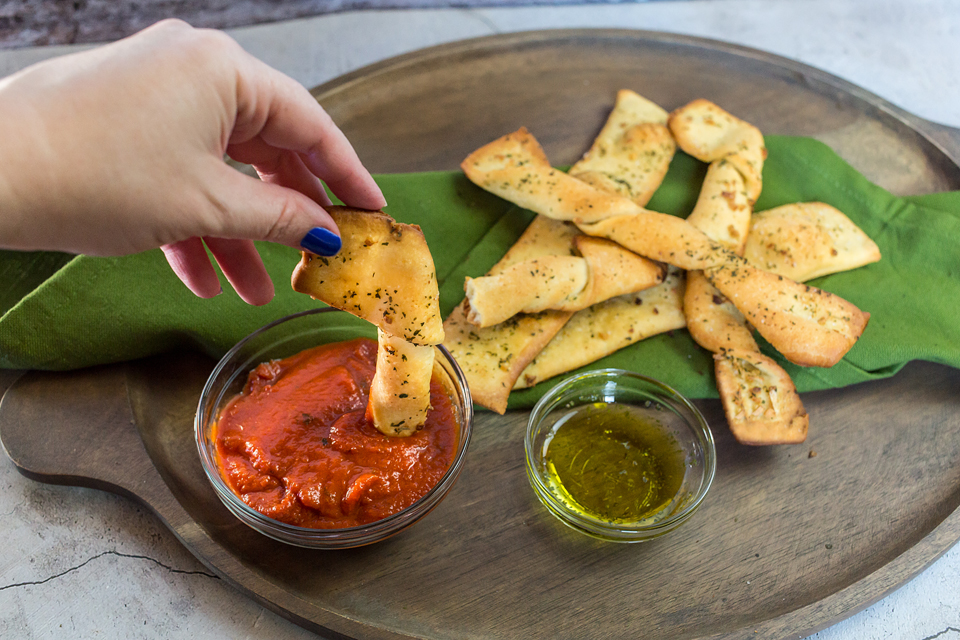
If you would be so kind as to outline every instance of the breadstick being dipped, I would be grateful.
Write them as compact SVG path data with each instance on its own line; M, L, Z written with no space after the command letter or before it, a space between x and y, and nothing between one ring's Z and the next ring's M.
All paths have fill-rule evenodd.
M432 256L419 227L397 223L384 213L332 206L326 208L339 227L343 244L337 256L327 258L304 252L292 276L292 285L295 290L369 321L378 327L378 349L376 370L372 383L367 413L378 430L387 435L402 436L411 435L424 424L430 407L430 384L434 363L434 345L443 341L444 333L439 313L439 294Z

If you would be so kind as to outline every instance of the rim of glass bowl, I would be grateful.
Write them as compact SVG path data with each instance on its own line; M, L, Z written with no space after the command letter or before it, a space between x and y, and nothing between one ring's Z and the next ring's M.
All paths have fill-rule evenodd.
M287 524L263 515L239 499L227 485L220 474L206 435L206 425L214 420L223 400L236 378L248 375L253 360L260 361L256 355L241 362L222 385L216 397L212 397L219 378L226 368L234 364L233 359L251 342L276 327L303 317L327 313L339 313L352 317L349 313L331 307L304 311L286 316L261 327L241 340L224 355L210 373L201 394L194 420L195 439L204 471L220 500L238 519L259 532L278 541L310 548L348 548L380 541L404 529L430 512L440 501L456 481L462 469L472 432L474 414L471 394L464 374L449 351L442 345L434 345L443 357L440 362L453 387L448 389L456 404L462 405L460 435L458 449L449 469L433 488L417 501L401 511L369 524L355 527L332 529L316 529Z
M659 380L631 371L613 368L606 368L582 373L563 380L552 388L536 403L529 417L524 441L527 476L538 496L548 510L565 524L580 532L603 540L617 542L639 542L663 535L677 527L688 519L701 504L713 482L716 469L716 456L715 443L709 425L701 413L690 401L677 391ZM557 407L566 392L573 386L588 379L611 380L625 377L632 378L653 386L662 393L656 400L662 404L675 403L690 413L695 420L693 424L683 416L684 421L695 435L703 452L704 472L699 486L692 500L680 511L665 519L649 524L626 523L616 524L588 515L574 512L558 499L548 487L541 474L534 448L534 437L538 425L545 415Z

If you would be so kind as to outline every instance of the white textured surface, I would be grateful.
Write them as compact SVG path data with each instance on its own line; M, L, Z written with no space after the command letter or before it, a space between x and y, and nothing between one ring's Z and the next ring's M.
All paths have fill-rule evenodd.
M495 33L545 28L610 27L666 31L719 39L765 50L827 70L869 90L919 116L960 128L960 0L698 0L641 4L478 10L464 9L351 13L231 31L247 50L310 87L381 59L435 44ZM20 477L5 456L0 463L0 638L240 638L285 640L316 637L253 603L207 572L152 515L130 501L93 490L42 485ZM960 640L960 547L955 547L922 574L874 606L812 637L818 640ZM41 59L75 50L69 46L0 52L0 77Z

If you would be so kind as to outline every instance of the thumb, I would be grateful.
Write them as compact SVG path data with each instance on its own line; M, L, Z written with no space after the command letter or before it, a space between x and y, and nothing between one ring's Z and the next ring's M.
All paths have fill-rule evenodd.
M225 238L271 241L325 256L335 255L342 246L337 225L327 211L313 199L297 190L248 176L224 165L225 174L221 182L220 195L217 199L221 213L220 229L212 234Z

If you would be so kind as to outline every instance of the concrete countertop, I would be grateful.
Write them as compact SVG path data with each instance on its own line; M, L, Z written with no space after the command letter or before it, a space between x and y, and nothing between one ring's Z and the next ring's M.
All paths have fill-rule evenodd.
M309 87L384 58L445 42L503 32L548 28L607 27L658 30L712 38L766 50L834 73L921 117L960 128L960 0L693 0L680 2L501 9L457 9L347 13L230 31L248 51ZM290 640L317 637L254 603L208 572L151 513L131 501L98 491L40 484L21 477L5 456L0 465L0 630L2 638L238 638ZM911 582L865 610L813 636L816 640L960 639L960 546L953 548ZM0 77L38 60L73 51L79 46L0 51Z

